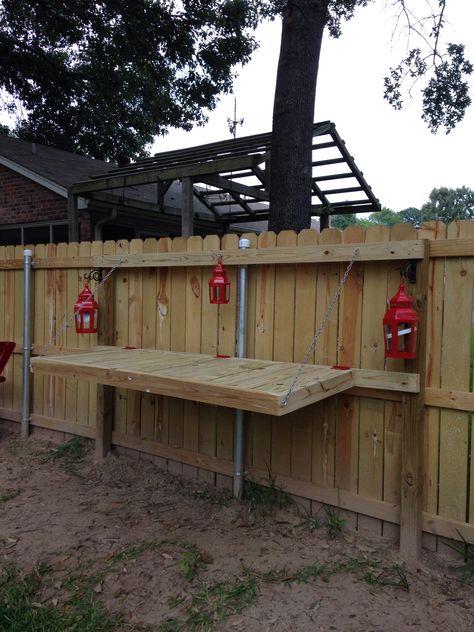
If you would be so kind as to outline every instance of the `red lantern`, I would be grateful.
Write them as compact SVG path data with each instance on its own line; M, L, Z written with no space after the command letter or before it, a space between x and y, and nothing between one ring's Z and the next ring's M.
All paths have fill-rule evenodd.
M230 297L230 281L222 265L221 259L219 259L218 263L213 273L213 277L209 281L209 296L211 304L225 304L229 303Z
M420 318L413 306L412 298L406 294L403 278L398 290L392 298L388 309L383 318L385 353L385 358L413 359L416 357L418 330L418 326Z
M88 281L86 279L83 290L80 293L74 307L75 323L76 333L82 333L86 334L97 333L98 312L99 306L95 300L92 292L89 287Z

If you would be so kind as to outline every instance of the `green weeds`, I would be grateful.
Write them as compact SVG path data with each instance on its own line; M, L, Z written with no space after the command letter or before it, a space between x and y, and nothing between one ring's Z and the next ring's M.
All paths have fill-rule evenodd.
M121 617L111 616L100 603L92 591L85 591L74 594L62 609L41 602L41 589L48 572L48 568L39 566L34 568L30 573L25 573L13 565L9 565L4 569L0 579L0 629L4 632L62 632L66 630L86 632L107 632L119 629L125 630Z
M460 576L461 581L470 584L474 584L474 543L469 543L459 532L459 535L462 541L460 542L448 540L444 541L447 545L463 557L463 561L455 566L452 566L451 569Z
M129 545L124 550L110 558L110 563L113 564L120 562L132 561L137 559L146 551L156 552L168 548L177 548L181 553L180 558L176 552L172 557L177 557L177 567L181 570L188 581L192 581L196 575L202 563L202 558L201 554L196 546L189 543L171 540L145 542Z
M244 485L243 502L248 505L251 510L260 509L270 512L276 509L282 509L287 507L294 506L294 502L290 495L285 492L281 486L277 484L276 477L269 472L268 479L268 485L261 485L251 479L245 480Z
M231 615L238 614L255 603L258 597L259 589L257 578L248 571L244 571L243 576L232 578L226 581L220 581L204 585L197 591L193 593L187 601L182 618L170 618L161 623L159 632L176 632L180 631L199 632L209 632L219 623L224 621Z
M77 467L84 462L89 450L89 444L79 437L73 437L68 441L52 449L46 456L44 460L47 462L55 461L59 461L61 468L69 474L78 475Z
M329 539L334 539L341 534L346 524L346 520L340 517L340 513L336 508L329 505L324 505L323 508L325 515L325 524L327 531L327 535Z
M231 505L234 501L234 499L230 492L226 490L222 491L215 491L215 492L205 489L203 490L196 490L192 492L192 497L198 500L201 500L210 504L218 508L227 507Z
M1 495L0 496L0 504L5 503L17 497L22 493L22 489L16 489Z

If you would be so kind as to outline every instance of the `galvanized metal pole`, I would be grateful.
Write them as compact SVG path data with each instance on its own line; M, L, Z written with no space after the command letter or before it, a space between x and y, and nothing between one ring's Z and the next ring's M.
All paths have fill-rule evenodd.
M234 468L233 493L236 498L241 498L243 493L244 473L245 466L244 457L244 411L236 408L234 419ZM236 337L236 356L242 358L246 356L247 291L247 278L248 276L247 265L239 265L238 285L237 326ZM250 241L244 238L239 240L239 249L246 249L250 247Z
M30 410L30 364L31 342L31 318L30 314L31 304L31 278L32 256L32 251L27 248L24 252L24 297L23 320L23 373L22 398L21 437L26 439L29 434Z

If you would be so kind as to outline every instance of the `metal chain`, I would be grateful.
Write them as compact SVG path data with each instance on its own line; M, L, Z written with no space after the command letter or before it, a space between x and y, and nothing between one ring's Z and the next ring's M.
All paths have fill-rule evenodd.
M69 318L65 318L62 326L48 341L48 343L44 346L39 354L40 357L45 355L48 351L63 334L65 330L69 327L71 322L76 318L74 312ZM100 282L97 286L92 294L94 296L105 283L112 274L119 266L113 266L106 275Z
M327 309L321 322L307 350L290 387L287 393L281 403L281 407L285 407L288 403L289 399L306 364L310 355L313 351L316 345L318 339L324 328L339 297L341 291L350 273L354 263L359 255L359 248L356 248L352 258Z

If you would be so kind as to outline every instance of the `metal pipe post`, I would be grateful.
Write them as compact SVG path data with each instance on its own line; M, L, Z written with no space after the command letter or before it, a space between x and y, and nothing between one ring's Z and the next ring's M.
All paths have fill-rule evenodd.
M32 256L32 251L27 248L24 252L24 297L23 320L23 368L22 401L21 437L25 439L29 436L30 409L30 364L31 342L31 318L30 314L31 304L31 278Z
M244 411L236 408L234 420L234 468L233 493L236 498L241 498L243 493L244 473L245 466L244 457ZM240 358L245 357L246 353L247 295L247 284L248 276L247 265L239 265L238 292L237 320L236 343L236 356ZM239 249L246 249L250 247L250 241L244 238L239 240Z

